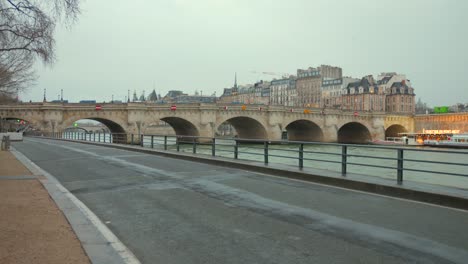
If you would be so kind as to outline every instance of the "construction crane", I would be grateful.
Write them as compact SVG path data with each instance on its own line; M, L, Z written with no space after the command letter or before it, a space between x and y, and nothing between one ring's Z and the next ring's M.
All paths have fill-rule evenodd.
M288 73L284 73L268 72L263 72L251 71L251 73L256 74L270 75L277 76L281 76L283 78L287 78L292 74Z

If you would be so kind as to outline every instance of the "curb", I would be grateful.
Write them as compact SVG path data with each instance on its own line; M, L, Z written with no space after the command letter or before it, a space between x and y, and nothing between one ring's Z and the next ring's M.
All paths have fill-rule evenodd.
M366 181L359 179L350 179L350 177L317 175L319 174L310 173L294 168L282 169L284 168L275 168L270 165L263 165L263 163L255 162L232 160L226 158L206 156L197 156L192 154L172 152L153 149L116 144L81 141L43 137L34 137L85 144L100 146L143 153L191 161L232 168L242 169L254 172L268 174L281 177L306 181L332 186L382 195L399 198L459 209L468 210L468 195L464 197L448 193L440 193L414 188L410 188L406 186L388 183L378 183Z
M90 209L71 193L53 176L42 169L16 149L11 146L11 152L24 166L28 168L41 183L48 192L50 196L65 216L80 242L91 263L96 264L118 263L125 264L140 264L140 262L135 256Z

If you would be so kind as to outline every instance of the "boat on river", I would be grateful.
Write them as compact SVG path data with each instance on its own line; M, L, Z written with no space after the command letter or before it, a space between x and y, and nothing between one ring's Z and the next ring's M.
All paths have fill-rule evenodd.
M468 134L456 134L452 136L447 138L447 140L424 140L424 145L427 146L435 147L454 148L468 148Z
M406 137L388 137L384 140L382 140L376 139L378 140L374 140L370 143L377 145L406 145Z

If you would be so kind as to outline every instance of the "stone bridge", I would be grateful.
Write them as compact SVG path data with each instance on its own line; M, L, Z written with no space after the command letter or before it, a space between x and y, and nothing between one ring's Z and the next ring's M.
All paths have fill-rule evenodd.
M98 104L102 108L98 111L95 104L20 103L22 104L0 105L0 117L6 119L21 119L30 123L32 127L45 132L61 132L72 126L74 122L83 119L89 119L101 122L113 133L123 133L144 134L147 127L165 121L172 127L177 135L208 137L214 137L217 130L222 124L228 123L233 126L237 133L239 138L281 140L282 136L286 132L289 140L306 141L361 143L376 139L383 139L387 136L395 136L400 132L414 132L414 116L389 115L385 113L367 112L343 112L339 110L292 108L280 106L232 105L227 106L216 104L183 104L177 105L175 110L171 109L171 105L163 104L138 103L118 104Z

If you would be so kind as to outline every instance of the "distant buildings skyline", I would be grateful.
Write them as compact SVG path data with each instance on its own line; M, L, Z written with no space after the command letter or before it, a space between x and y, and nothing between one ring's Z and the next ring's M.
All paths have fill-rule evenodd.
M410 81L405 75L392 72L381 73L375 80L372 74L365 76L360 79L343 76L343 71L341 67L326 65L321 65L317 67L310 67L306 69L297 69L297 74L277 80L265 81L258 82L252 85L238 86L236 73L234 87L225 89L218 102L225 103L254 104L277 105L312 108L337 109L352 111L369 111L411 114L415 114L415 93Z

